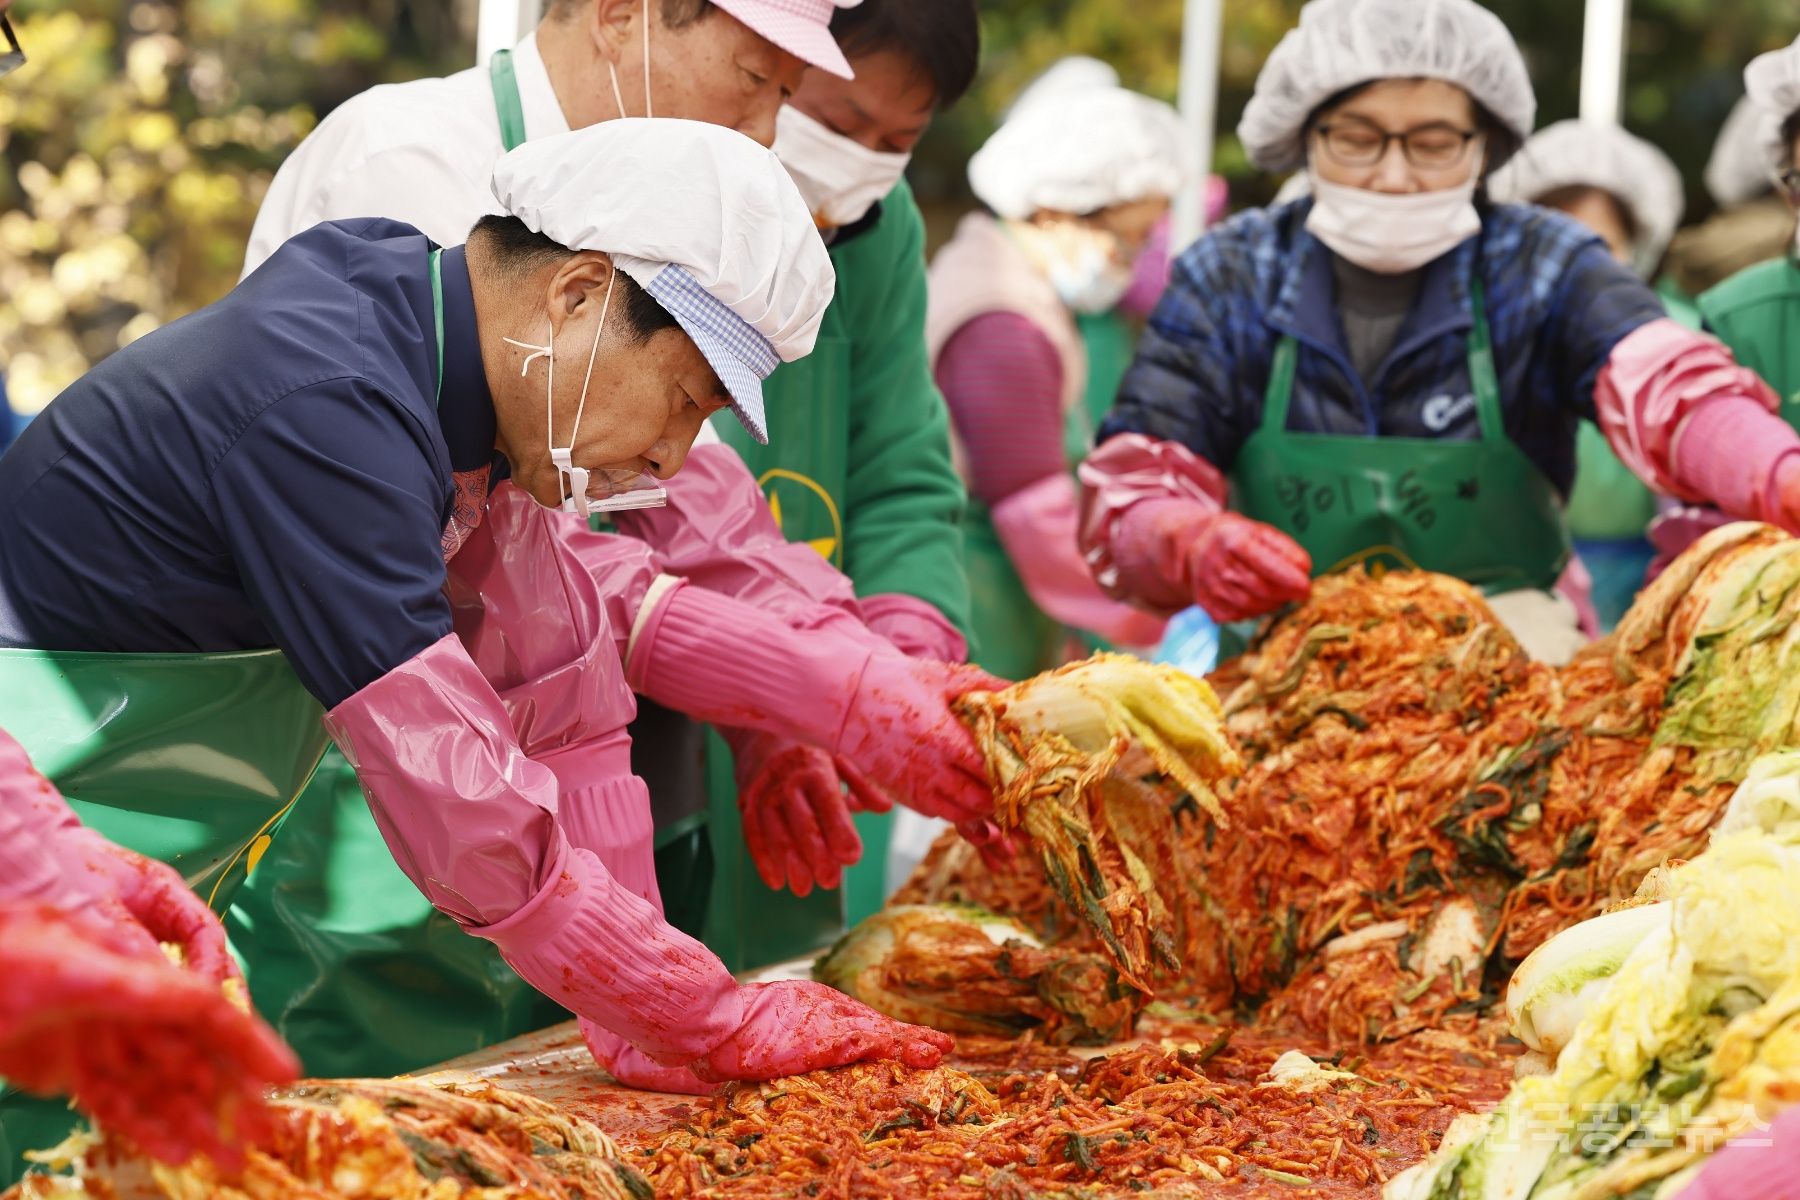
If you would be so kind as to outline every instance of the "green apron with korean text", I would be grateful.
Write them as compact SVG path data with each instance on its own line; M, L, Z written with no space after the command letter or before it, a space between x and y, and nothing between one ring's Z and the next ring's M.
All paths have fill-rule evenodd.
M565 1019L564 1012L517 976L490 943L469 935L433 907L398 867L376 825L353 769L334 745L311 784L295 804L282 834L227 917L228 930L242 953L254 1004L300 1054L308 1074L325 1077L389 1076L435 1064ZM443 315L438 256L432 259L440 390L443 370ZM496 56L494 74L498 87L503 56ZM501 102L502 128L508 128L506 103Z
M22 744L36 766L60 789L84 824L117 843L171 865L217 911L223 911L278 838L274 837L328 744L319 707L278 650L206 654L126 654L0 649L0 726ZM59 1144L78 1120L62 1100L37 1100L0 1086L0 1188L13 1182L22 1170L21 1153Z
M1555 487L1506 435L1481 283L1475 280L1470 291L1474 325L1468 339L1468 366L1481 428L1476 440L1351 436L1292 432L1286 429L1298 358L1298 341L1285 335L1277 345L1261 425L1240 450L1232 476L1234 509L1285 531L1310 553L1316 575L1364 564L1373 569L1420 568L1458 577L1490 594L1525 589L1551 590L1569 559L1569 544Z

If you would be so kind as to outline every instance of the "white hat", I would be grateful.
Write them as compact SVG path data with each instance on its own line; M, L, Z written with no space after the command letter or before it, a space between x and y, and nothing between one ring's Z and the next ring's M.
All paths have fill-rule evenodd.
M1533 203L1552 191L1568 187L1592 187L1608 193L1629 209L1639 232L1632 249L1633 265L1640 275L1647 277L1657 268L1686 210L1682 179L1674 163L1658 148L1615 125L1565 120L1542 129L1527 141L1519 154L1489 180L1490 197L1499 202Z
M758 442L769 440L761 384L779 363L810 354L835 287L834 269L805 202L775 155L737 132L703 122L632 117L531 141L501 158L494 171L493 190L501 204L530 228L573 250L601 251L675 317L707 359L730 394L738 417Z
M1001 217L1022 220L1043 209L1081 214L1152 197L1172 198L1198 173L1178 115L1171 106L1116 86L1089 84L1035 92L1009 116L969 162L968 177L975 196Z
M1297 170L1305 164L1303 133L1306 121L1322 103L1349 88L1386 79L1423 78L1442 80L1460 86L1523 142L1535 125L1536 99L1519 47L1498 17L1470 0L1312 0L1301 10L1298 26L1287 33L1265 62L1238 127L1238 135L1253 165L1276 174ZM1489 148L1489 164L1496 167L1503 161Z
M844 79L854 79L854 73L828 27L836 9L857 7L863 0L713 0L714 4L761 37L812 66Z
M1719 208L1730 209L1744 205L1771 190L1772 184L1761 138L1762 117L1756 104L1746 95L1735 104L1718 134L1705 169L1704 182L1710 195Z
M1066 91L1100 87L1120 87L1122 83L1117 71L1109 64L1092 56L1066 56L1047 68L1025 86L1000 115L1003 122L1038 100Z
M1800 110L1800 38L1787 47L1758 56L1746 67L1744 75L1749 100L1756 106L1759 115L1758 132L1765 158L1764 167L1771 171L1787 164L1789 149L1782 136L1782 129L1787 120Z

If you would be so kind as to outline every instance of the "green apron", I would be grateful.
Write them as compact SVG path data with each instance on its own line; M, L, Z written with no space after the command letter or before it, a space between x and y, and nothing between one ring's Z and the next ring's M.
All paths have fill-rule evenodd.
M1468 340L1468 367L1482 431L1478 440L1350 436L1289 432L1287 422L1298 357L1298 342L1288 334L1277 345L1260 428L1244 442L1232 474L1234 508L1245 515L1276 526L1297 540L1312 556L1315 573L1329 573L1362 563L1374 568L1420 568L1456 576L1492 594L1521 589L1551 590L1569 559L1569 544L1555 487L1506 435L1481 283L1476 279L1470 289L1474 323Z
M971 497L964 525L966 563L970 576L977 665L1004 679L1025 679L1059 664L1072 637L1091 652L1112 648L1103 640L1087 632L1068 629L1043 612L1030 596L996 530L988 508ZM1082 401L1064 414L1064 443L1066 460L1072 472L1091 450L1096 429L1111 409L1133 354L1133 332L1126 320L1115 312L1077 315L1075 319L1089 368Z
M223 910L264 856L327 743L320 710L278 650L217 654L113 654L0 649L0 726L14 736L66 797L83 822L114 842L174 866L215 910ZM63 1101L35 1099L0 1086L0 1188L11 1184L22 1170L21 1153L58 1144L79 1120Z
M1781 400L1781 416L1800 430L1800 266L1791 255L1751 266L1706 292L1697 303L1709 329L1730 348L1740 363L1754 371L1774 388Z
M814 351L806 358L780 365L763 386L766 410L780 415L782 434L767 445L754 444L736 422L718 422L715 427L723 440L738 452L756 477L787 540L808 543L834 566L843 569L846 554L844 517L848 479L849 410L844 400L851 388L851 338L840 304L826 310ZM883 874L892 816L860 813L855 820L865 846L862 860L847 872L843 888L798 898L788 891L773 892L762 883L744 846L732 757L722 737L707 731L708 827L711 845L711 893L705 929L705 943L734 970L751 969L823 948L850 922L876 911L885 899ZM657 874L664 894L705 884L693 877L672 879L666 874L666 847Z
M398 1074L456 1057L567 1018L565 1012L518 977L489 942L469 936L451 919L436 911L394 862L348 760L332 745L311 784L296 802L279 838L227 916L227 927L242 956L254 1004L298 1052L308 1074L325 1077L366 1077ZM433 281L438 323L440 387L442 374L441 282L434 257ZM523 127L514 90L511 123L501 101L502 129ZM511 74L504 51L492 64L496 84Z

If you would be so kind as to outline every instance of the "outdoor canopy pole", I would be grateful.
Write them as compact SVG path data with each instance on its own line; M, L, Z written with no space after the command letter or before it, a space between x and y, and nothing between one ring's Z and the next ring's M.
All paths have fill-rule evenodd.
M1594 123L1616 125L1620 123L1626 39L1630 0L1586 0L1580 90L1579 114L1582 120Z
M1224 0L1185 0L1179 87L1179 108L1190 146L1194 147L1202 177L1175 197L1172 247L1178 253L1205 232L1205 179L1211 170L1214 149Z
M536 25L542 14L543 0L480 0L477 30L477 64L487 64L496 51L514 46Z

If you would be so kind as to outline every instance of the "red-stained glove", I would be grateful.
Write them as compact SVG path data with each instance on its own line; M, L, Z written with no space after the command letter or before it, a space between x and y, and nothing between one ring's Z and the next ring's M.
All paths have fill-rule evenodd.
M869 659L842 730L838 758L852 762L912 810L961 825L985 821L993 813L993 791L982 756L969 731L950 709L950 703L971 691L1001 691L1008 685L974 666L915 659L898 654L877 652Z
M297 1078L297 1058L263 1022L231 1005L216 982L171 965L154 946L140 955L122 954L76 919L42 905L0 904L0 1075L28 1091L44 1095L67 1094L108 1133L123 1137L154 1158L177 1165L203 1152L230 1170L241 1164L243 1147L265 1140L269 1131L264 1089Z
M1132 529L1130 536L1154 544L1165 577L1221 623L1258 618L1289 602L1303 601L1310 593L1311 559L1300 545L1274 527L1228 511L1218 511L1181 500L1151 500L1140 505L1127 515L1128 528L1147 523L1147 530Z
M934 1068L954 1045L953 1038L940 1032L891 1019L825 985L805 980L747 985L740 991L746 1001L745 1020L736 1032L694 1067L700 1076L720 1080L759 1081L873 1060L895 1060L910 1068Z
M155 941L180 947L184 969L215 985L241 976L230 954L222 923L173 868L110 842L89 827L69 829L59 852L65 853L65 871L89 873L111 902L102 911L120 911Z
M758 1081L844 1066L863 1061L889 1059L920 1069L935 1067L954 1043L947 1034L893 1020L823 984L804 980L745 985L738 992L744 1003L744 1020L725 1041L692 1065L662 1065L599 1026L585 1020L580 1027L592 1053L614 1077L627 1086L676 1094L706 1094L728 1080Z
M891 812L892 801L849 762L831 757L825 751L770 734L731 730L725 735L733 750L745 844L762 880L772 891L787 887L804 898L816 887L831 889L841 885L843 870L860 860L864 846L852 820L853 812Z

